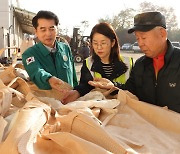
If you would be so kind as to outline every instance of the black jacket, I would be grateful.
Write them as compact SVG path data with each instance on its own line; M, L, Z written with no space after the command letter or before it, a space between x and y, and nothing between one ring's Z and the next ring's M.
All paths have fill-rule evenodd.
M94 61L91 68L91 71L100 73L103 78L107 78L112 81L116 78L123 74L127 71L127 67L122 61L116 60L112 63L114 63L114 66L112 74L109 79L107 76L105 76L104 70L103 72L102 64L99 58L97 57ZM89 85L88 82L88 81L92 81L93 79L93 78L89 70L86 65L86 61L84 59L83 65L81 69L81 74L80 81L79 85L74 88L76 90L80 93L81 97L82 96L86 94L91 91L94 87Z
M180 113L180 49L172 46L171 42L169 40L167 41L168 45L168 49L165 55L164 65L158 74L157 79L156 79L153 65L153 61L152 59L145 56L142 57L137 60L134 67L131 72L130 76L125 85L125 88L134 94L139 98L139 100L147 102L151 104L157 105L162 107L164 106L168 106L168 108L175 111Z

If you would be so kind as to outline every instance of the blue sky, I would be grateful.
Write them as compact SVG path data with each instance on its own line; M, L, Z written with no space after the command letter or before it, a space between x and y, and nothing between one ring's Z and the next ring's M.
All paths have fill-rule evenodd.
M68 29L68 34L72 36L72 33L73 27L82 25L80 23L85 20L89 22L89 26L85 32L85 35L89 35L90 31L95 24L97 23L98 19L106 16L110 16L116 15L122 10L126 8L133 8L138 9L138 7L140 3L145 1L145 0L92 0L41 0L19 0L20 6L23 9L36 13L40 10L49 10L57 14L60 20L60 27L63 29ZM172 0L174 1L166 0L146 0L148 2L150 2L156 5L157 5L165 7L173 7L175 11L175 13L179 22L179 29L180 27L180 12L179 5L177 5L179 0Z

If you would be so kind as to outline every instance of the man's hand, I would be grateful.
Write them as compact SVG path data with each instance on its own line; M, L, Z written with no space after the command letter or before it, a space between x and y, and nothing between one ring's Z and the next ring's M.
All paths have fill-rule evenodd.
M93 81L89 81L88 84L90 84L90 85L95 87L96 88L106 89L110 89L114 87L114 85L109 79L103 78L94 78L94 80Z
M63 104L66 104L70 102L74 101L80 97L80 95L78 91L76 90L70 90L72 91L68 91L65 95L62 101Z
M61 92L66 92L72 89L72 87L63 81L53 76L48 80L48 81L51 87L52 88L57 90Z

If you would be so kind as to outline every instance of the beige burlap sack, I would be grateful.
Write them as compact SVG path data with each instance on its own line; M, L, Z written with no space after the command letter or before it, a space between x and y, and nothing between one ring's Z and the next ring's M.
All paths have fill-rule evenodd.
M180 114L176 112L169 110L168 110L165 108L159 107L148 103L142 102L137 100L135 96L133 96L130 92L126 91L120 90L118 96L118 100L123 103L128 105L128 106L134 110L144 118L157 127L163 129L167 131L173 132L179 134L180 134Z
M18 77L20 77L28 81L29 79L29 77L26 71L20 68L15 68L14 65L12 65L8 67L3 69L0 73L0 78L6 86L7 85L15 78Z
M49 107L43 103L42 103L37 100L31 100L33 101L29 101L23 108L16 112L16 114L10 124L8 128L7 132L5 132L6 135L4 140L0 145L0 149L1 153L6 154L6 153L11 154L25 153L24 148L25 148L29 145L33 146L33 142L39 131L46 122L48 117L49 117L50 111L50 107ZM31 148L30 146L30 151L26 152L28 153L32 153ZM18 150L18 143L19 145L20 150ZM11 146L11 147L8 146L12 145Z
M15 73L17 77L20 77L25 80L28 81L30 80L28 73L23 69L19 68L15 68Z
M8 87L12 88L21 93L22 95L23 93L23 97L21 99L17 96L19 95L13 95L12 102L13 105L17 107L23 107L26 102L26 99L25 98L31 91L27 83L26 82L26 81L19 77L18 77L14 79L8 84Z
M99 106L101 110L97 117L102 123L101 131L105 131L107 133L120 145L129 152L136 153L150 153L154 154L159 153L167 154L172 153L177 154L180 150L180 131L179 126L180 114L170 111L168 111L163 108L156 106L143 102L138 101L136 97L131 94L131 93L120 90L118 97L121 103L114 110L110 110L103 108L103 103L101 107L101 102L99 99ZM76 108L76 110L85 108L86 101L80 106L77 102L73 102L64 106L62 109L66 109L67 112L68 105L71 110ZM93 131L87 128L84 133L82 128L81 135L77 134L83 138L89 136L85 139L89 141L90 135ZM82 124L74 125L79 128L75 131L79 131L84 122L89 120L81 120ZM94 118L94 116L88 114L88 117ZM86 107L93 106L92 104L89 106L88 102ZM77 128L71 127L72 131ZM97 132L94 134L98 134Z
M12 64L11 66L10 66L0 73L0 78L6 86L8 84L15 78L16 78L15 70Z
M4 119L1 115L0 118L0 142L1 144L4 133L5 128L7 125L7 121L5 120Z
M15 68L20 68L24 70L25 70L24 65L19 63L20 64L15 64Z
M61 125L61 130L67 132L69 132L73 134L82 138L83 139L93 143L113 153L121 154L126 153L126 149L124 147L111 137L111 135L106 132L101 126L99 122L96 120L93 119L96 117L90 116L89 111L80 110L80 111L70 113L68 116L62 116L64 117L60 119Z
M83 139L77 136L67 132L59 132L55 133L52 133L48 135L44 136L44 138L42 138L38 137L38 142L35 144L36 154L76 154L112 154L112 153L101 147L93 143Z
M4 153L33 153L37 154L62 153L74 154L75 153L81 154L91 153L95 154L104 153L115 153L119 154L124 153L138 153L145 154L149 153L154 154L160 153L165 154L173 153L174 154L178 154L180 150L180 141L179 124L178 120L180 116L178 113L166 110L160 107L138 101L132 97L133 95L120 90L116 103L112 100L94 100L91 102L85 101L73 102L62 107L61 110L69 111L61 113L62 112L57 113L49 107L36 99L26 103L24 107L18 112L9 126L3 141L0 145L0 151ZM97 109L98 114L94 115L93 108ZM8 148L8 145L12 145L12 148ZM177 126L176 128L172 128L172 126ZM163 121L168 120L168 123ZM119 99L120 103L117 103Z
M6 113L9 112L10 108L12 109L13 107L12 105L11 107L12 99L13 96L19 98L17 99L22 99L23 97L23 95L19 92L9 87L4 85L4 84L0 79L0 115L4 116L5 118L8 114Z
M150 153L154 154L159 153L167 154L171 153L178 154L180 150L180 124L179 122L180 118L180 114L170 111L166 110L163 108L143 102L137 100L133 98L134 96L128 92L120 90L118 96L119 101L120 99L121 105L117 107L118 113L109 121L105 127L105 130L112 134L116 139L128 145L134 150L139 153Z
M0 79L0 115L4 116L6 112L7 112L10 107L10 106L12 99L12 91L11 93L10 88L8 88L4 85L2 81Z
M100 126L93 119L75 111L70 114L71 115L63 116L57 115L50 113L50 108L36 100L32 100L25 105L22 109L17 112L8 129L7 136L4 140L0 145L0 151L3 153L15 154L18 153L37 153L35 154L58 153L72 154L77 153L79 154L98 153L106 154L111 153L109 150L114 151L118 151L114 153L124 153L125 150L110 137L106 132L102 131ZM11 148L7 147L11 144ZM91 133L86 133L87 130ZM46 122L47 121L47 125L44 125ZM38 136L38 131L40 133Z

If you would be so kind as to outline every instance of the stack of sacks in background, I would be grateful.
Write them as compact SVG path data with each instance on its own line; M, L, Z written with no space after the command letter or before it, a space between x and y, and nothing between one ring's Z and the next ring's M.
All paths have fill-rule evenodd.
M106 99L102 93L97 91L93 91L77 100L66 105L61 104L62 95L55 90L40 90L33 84L29 81L26 73L23 73L23 67L12 65L0 73L0 153L6 154L16 154L20 153L39 154L61 153L66 154L76 153L81 154L100 154L115 153L119 154L132 153L150 153L155 154L160 153L167 154L171 153L178 154L180 150L180 114L170 111L166 109L142 102L138 101L137 98L128 92L120 90L117 99ZM64 88L71 89L71 88L66 82ZM18 71L22 69L20 74ZM14 69L18 67L19 69Z

